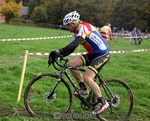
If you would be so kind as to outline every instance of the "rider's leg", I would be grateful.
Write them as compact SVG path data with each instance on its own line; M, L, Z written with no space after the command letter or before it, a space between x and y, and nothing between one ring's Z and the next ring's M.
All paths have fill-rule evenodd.
M95 76L95 71L94 73L91 69L87 69L84 75L84 80L82 74L80 71L72 70L71 71L71 72L75 78L76 78L79 83L82 82L84 82L85 81L89 86L92 90L96 96L97 98L101 98L102 96L99 86L93 81L93 79ZM79 56L71 60L68 64L69 65L73 67L76 67L84 65L83 64L83 61L82 60Z
M102 95L99 87L97 83L96 82L95 83L93 79L95 76L96 75L95 72L94 73L91 69L87 69L85 72L84 76L84 80L89 86L93 92L96 96L97 98L102 97Z
M94 73L91 69L87 69L84 75L84 80L89 86L97 98L98 103L95 107L94 112L93 110L93 114L99 114L100 113L109 106L108 102L105 100L104 99L102 96L100 89L98 85L93 79L95 76L95 71Z
M86 90L87 89L84 83L83 77L81 72L79 71L74 70L70 69L70 70L72 74L78 82L81 89L82 88L84 90ZM78 56L68 62L68 65L76 68L77 67L84 65L83 64L83 63L82 59Z

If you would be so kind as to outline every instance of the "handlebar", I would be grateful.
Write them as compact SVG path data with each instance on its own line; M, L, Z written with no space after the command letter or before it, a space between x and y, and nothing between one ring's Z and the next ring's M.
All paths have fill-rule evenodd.
M51 63L55 69L59 71L60 71L59 67L64 67L67 63L69 60L69 59L64 57L60 54L58 53L54 53L56 54L55 61L54 59L52 63L52 60L50 64L49 62L49 67ZM63 60L63 64L62 62Z
M58 67L66 67L70 69L81 71L85 71L85 69L81 68L75 68L67 65L67 64L69 61L69 59L64 57L59 53L55 53L56 55L55 60L49 64L49 67L51 63L55 69L59 71L60 71L60 68Z

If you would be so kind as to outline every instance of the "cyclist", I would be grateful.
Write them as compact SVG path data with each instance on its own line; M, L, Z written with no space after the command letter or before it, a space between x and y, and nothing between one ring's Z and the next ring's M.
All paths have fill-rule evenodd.
M108 23L100 29L100 33L101 35L106 41L106 43L109 39L112 40L112 34L111 25L112 24Z
M95 27L89 23L83 22L80 20L80 16L78 12L74 11L69 13L64 17L63 21L63 25L71 32L74 33L73 38L73 39L70 44L69 44L65 47L58 50L57 50L50 52L49 57L50 59L51 57L53 61L54 60L56 56L56 53L58 53L64 56L66 56L72 53L76 48L79 44L83 45L86 50L87 50L87 54L84 54L76 57L68 62L68 65L73 66L71 67L88 66L87 70L85 72L83 77L81 73L81 72L73 70L71 70L71 71L73 75L79 83L80 89L80 93L84 95L88 94L89 92L84 82L86 82L96 96L98 101L98 104L94 107L93 114L98 114L100 113L109 106L108 102L103 98L99 87L93 80L93 79L95 76L109 60L110 56L108 47L105 41L101 36ZM78 92L73 93L76 95L77 93Z

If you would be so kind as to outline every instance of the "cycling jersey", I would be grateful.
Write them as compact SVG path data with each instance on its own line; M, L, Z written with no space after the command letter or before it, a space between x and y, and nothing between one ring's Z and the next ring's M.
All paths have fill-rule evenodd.
M107 45L105 41L101 36L97 30L94 26L88 23L84 22L80 22L76 32L74 34L74 38L72 42L64 48L60 49L60 53L65 56L71 54L79 44L83 45L86 50L87 50L88 54L103 54L107 52L109 51L107 50L109 50Z

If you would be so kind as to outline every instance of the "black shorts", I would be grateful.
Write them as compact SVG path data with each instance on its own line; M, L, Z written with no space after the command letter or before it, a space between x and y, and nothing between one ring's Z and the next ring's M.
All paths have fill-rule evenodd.
M88 68L95 72L97 74L108 61L109 61L110 57L109 52L102 54L88 54L80 55L81 59L82 59L83 63L84 66L88 66Z

